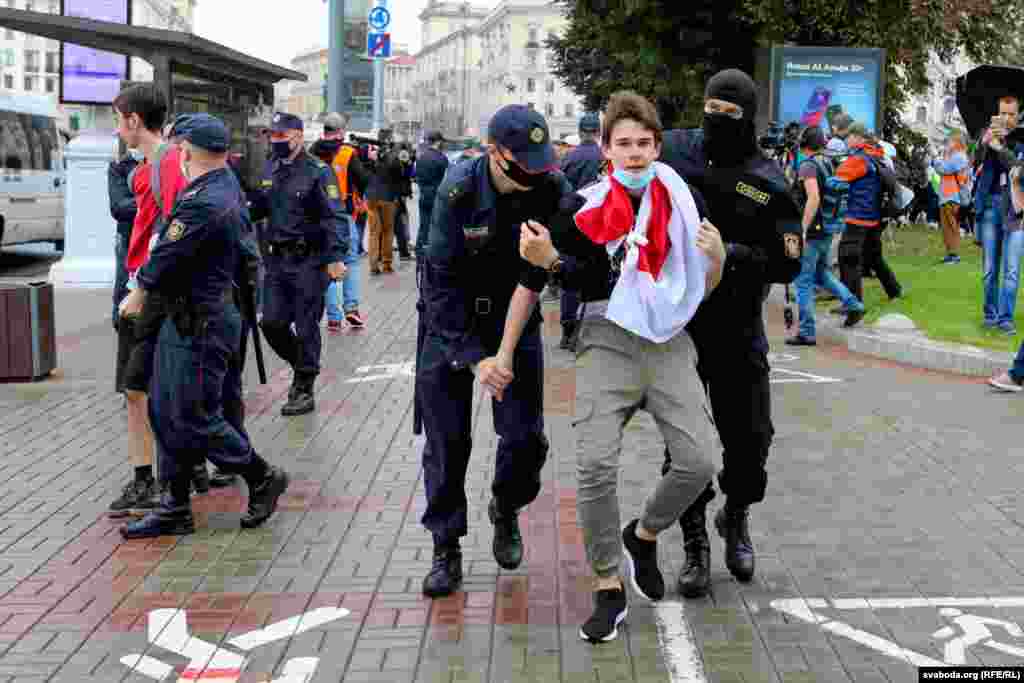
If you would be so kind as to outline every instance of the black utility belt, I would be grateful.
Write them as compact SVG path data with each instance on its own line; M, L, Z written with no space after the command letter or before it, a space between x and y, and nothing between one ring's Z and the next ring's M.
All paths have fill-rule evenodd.
M267 250L270 255L302 259L320 254L321 250L320 246L303 240L271 242L267 245Z

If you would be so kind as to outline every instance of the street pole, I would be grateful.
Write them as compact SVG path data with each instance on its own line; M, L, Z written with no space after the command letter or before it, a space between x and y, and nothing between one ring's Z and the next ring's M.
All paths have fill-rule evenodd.
M463 28L463 43L464 51L463 68L464 72L463 76L462 101L460 119L460 129L457 134L460 136L465 134L466 126L466 114L468 91L468 54L469 38L468 27L470 6L467 1L463 6L464 21Z
M373 128L379 131L383 126L384 79L385 68L385 60L382 58L374 58L374 87L373 110Z
M327 79L328 91L328 110L332 112L342 112L342 92L344 80L344 57L345 9L345 0L329 0L329 16L328 20L329 32L329 58Z

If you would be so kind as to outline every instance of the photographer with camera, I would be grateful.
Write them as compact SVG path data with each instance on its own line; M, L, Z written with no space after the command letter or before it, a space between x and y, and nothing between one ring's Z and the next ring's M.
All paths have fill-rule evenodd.
M393 253L396 215L406 180L402 163L387 131L381 131L382 134L367 191L368 208L371 215L369 242L370 275L394 272L393 261Z

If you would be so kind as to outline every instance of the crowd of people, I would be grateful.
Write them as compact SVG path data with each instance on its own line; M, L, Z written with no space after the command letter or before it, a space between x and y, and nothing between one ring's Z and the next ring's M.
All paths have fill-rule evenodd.
M118 333L118 387L127 397L133 478L109 510L112 517L142 516L121 530L127 539L193 532L189 494L244 480L250 492L242 527L258 526L273 514L289 476L257 454L246 433L241 384L247 337L259 332L291 369L292 382L282 415L314 412L325 311L328 330L365 326L357 283L364 242L371 275L394 273L393 245L416 261L420 331L416 350L415 423L426 433L422 456L426 502L422 523L433 539L433 557L421 591L432 599L459 591L463 581L461 540L471 519L465 487L470 460L473 387L477 382L491 395L498 442L487 518L494 528L492 554L502 569L517 569L525 557L519 515L540 493L549 447L544 421L544 360L539 303L544 288L553 288L561 302L562 348L575 352L578 513L594 583L594 611L579 632L590 643L613 640L628 611L627 581L642 600L660 601L668 590L658 562L658 535L680 523L686 560L676 586L683 597L705 596L712 582L707 507L715 496L716 451L722 451L717 486L726 499L712 523L725 542L724 564L738 581L752 580L757 560L749 529L751 507L764 499L773 428L763 304L772 283L796 283L801 327L787 344L815 345L814 298L819 287L837 297L846 326L858 325L865 312L862 282L866 270L876 274L891 299L904 292L884 258L881 234L897 203L907 207L891 151L861 123L837 116L828 136L817 126L799 133L799 150L782 165L762 152L756 133L758 89L747 73L727 69L707 81L700 129L665 130L653 103L632 91L615 93L603 113L583 116L573 139L553 140L545 118L529 106L505 106L490 119L486 146L451 166L439 132L428 131L417 151L381 140L369 147L347 143L345 116L328 114L322 139L306 149L301 118L280 112L273 117L265 171L255 183L243 183L228 162L228 130L209 114L179 115L166 127L167 105L151 86L130 86L113 103L128 154L110 166L111 210L118 223L114 324ZM1003 231L991 248L1006 251L1019 231L1024 194L1014 182L1024 149L1011 146L1018 100L1004 97L1001 127L994 121L974 170L955 136L931 167L940 177L938 202L949 264L956 264L965 183L974 186L982 232ZM664 464L640 515L622 527L616 491L624 427L640 408L652 414L665 443ZM399 219L413 180L419 185L419 226L414 248ZM989 273L986 265L986 320L998 326L1007 314L1001 294L988 299ZM999 382L1013 391L1024 388L1024 349L1017 363Z

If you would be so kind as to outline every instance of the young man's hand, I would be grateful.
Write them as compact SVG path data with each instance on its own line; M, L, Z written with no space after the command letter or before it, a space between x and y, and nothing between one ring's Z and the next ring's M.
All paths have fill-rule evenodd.
M476 365L476 375L482 385L499 403L503 398L503 393L514 378L511 359L499 354L499 355L483 359Z
M699 227L697 235L697 246L709 259L711 263L707 274L706 289L709 295L720 283L722 277L726 255L725 248L720 233L715 226L705 219Z
M341 262L333 262L325 266L326 271L332 281L339 281L343 279L347 272L346 266Z

